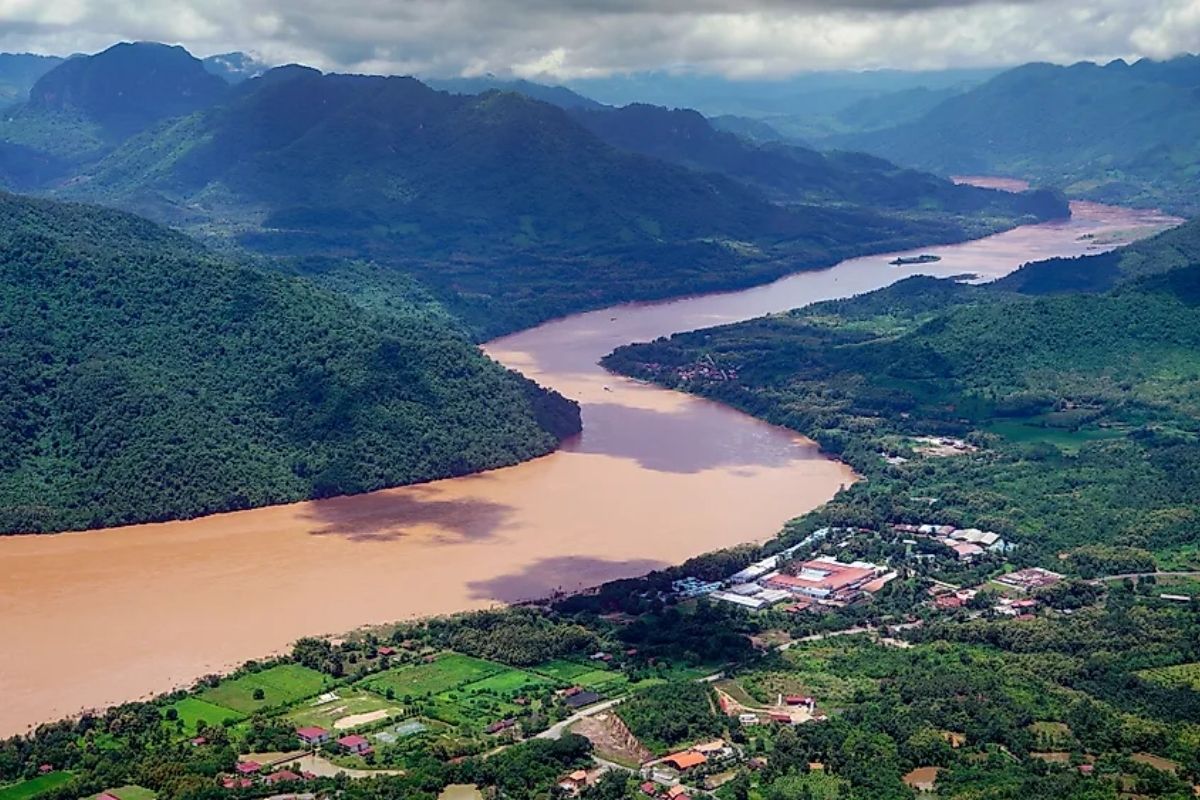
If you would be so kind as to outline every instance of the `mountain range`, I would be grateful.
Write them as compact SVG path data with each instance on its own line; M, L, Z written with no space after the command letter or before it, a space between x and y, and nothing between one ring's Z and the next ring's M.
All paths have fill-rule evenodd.
M916 119L876 131L848 134L824 140L822 144L864 150L910 166L946 174L997 174L1024 178L1061 188L1074 196L1107 202L1155 206L1190 216L1200 210L1193 187L1200 170L1200 106L1195 102L1200 86L1200 56L1187 55L1166 61L1112 62L1103 66L1086 62L1069 66L1031 64L1009 70L972 89L941 101Z
M300 66L281 67L232 86L180 48L135 42L64 62L41 78L0 127L0 175L13 187L119 207L291 262L288 269L310 257L368 259L428 286L476 336L490 336L572 311L616 302L743 286L862 253L955 240L1066 212L1066 203L1050 194L1023 196L963 187L874 159L755 144L714 129L701 115L642 106L612 110L548 87L557 105L528 96L536 88L524 83L470 95L484 84L457 84L456 92L437 91L412 78L325 74ZM343 286L343 268L324 260L313 278ZM378 293L386 294L391 279L379 272Z

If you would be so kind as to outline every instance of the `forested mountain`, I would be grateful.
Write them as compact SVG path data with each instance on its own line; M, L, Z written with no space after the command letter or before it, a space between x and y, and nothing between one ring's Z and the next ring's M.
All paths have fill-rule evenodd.
M506 80L489 76L473 78L421 78L422 82L435 89L455 94L476 95L491 91L512 92L555 105L565 109L582 108L600 109L605 107L600 103L562 86L538 83L520 79Z
M62 62L63 58L25 53L0 53L0 108L25 101L28 97L29 90L40 77Z
M0 195L0 422L0 532L36 532L167 519L397 485L506 465L547 452L580 427L577 406L490 361L437 314L393 306L386 315L374 315L308 283L222 260L180 234L122 212Z
M70 196L113 204L199 230L235 235L241 243L269 255L358 255L403 271L429 286L481 336L514 329L569 311L621 301L747 285L854 254L959 239L1031 218L1066 214L1061 199L1028 209L1021 199L989 192L998 202L994 215L966 219L939 213L889 214L864 204L781 208L752 187L722 175L699 172L609 146L556 107L509 92L466 96L438 92L411 78L327 75L298 66L274 70L234 88L228 101L134 137L65 191Z
M1068 67L1034 63L1008 71L965 93L946 99L916 120L875 132L834 137L829 144L872 152L902 164L952 174L1000 174L1022 177L1066 188L1071 195L1106 201L1158 206L1189 215L1200 210L1193 188L1200 168L1200 106L1194 101L1200 86L1200 57L1190 55L1163 62L1143 60L1130 64L1118 60L1103 66L1085 62Z
M0 123L0 141L25 146L49 156L79 164L98 157L132 135L163 119L187 114L217 102L229 88L223 80L205 70L203 64L181 47L147 42L117 44L98 54L67 59L40 77L29 91L28 101L8 111Z
M719 173L753 186L780 202L842 205L967 215L991 213L1001 217L1016 214L1051 216L1061 205L1061 199L1047 193L1012 194L959 185L927 173L901 168L884 160L859 153L840 152L820 153L811 149L781 144L755 145L734 134L717 129L697 111L638 104L616 109L574 110L572 116L600 138L614 146L698 170Z
M939 516L1003 530L1045 564L1070 548L1100 545L1143 550L1145 560L1195 566L1194 533L1200 446L1200 254L1192 246L1195 224L1119 251L1116 261L1133 276L1107 293L1033 297L1014 294L1015 282L979 287L920 277L853 299L818 304L786 314L619 349L605 361L609 367L708 396L816 437L826 449L843 456L872 481L844 500L866 518L917 513L910 498L937 497ZM980 450L949 458L924 457L914 436L962 436ZM715 373L737 378L716 381Z

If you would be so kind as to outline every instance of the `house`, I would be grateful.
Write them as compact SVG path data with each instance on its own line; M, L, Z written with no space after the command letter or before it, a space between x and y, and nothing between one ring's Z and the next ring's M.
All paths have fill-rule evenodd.
M300 727L296 731L297 737L305 744L309 746L317 746L330 740L330 733L325 729L315 726Z
M656 797L658 792L658 787L653 781L646 781L640 784L639 789L643 794L649 797Z
M207 738L202 736L198 736L190 739L190 744L194 747L198 747L207 744Z
M952 610L964 607L964 601L959 597L953 594L946 594L935 598L934 603L937 608L945 610Z
M588 785L588 773L584 770L577 770L560 779L558 786L565 791L572 794L576 794Z
M257 774L261 769L261 765L257 762L248 760L246 761L238 761L235 767L236 772L244 776Z
M825 770L825 766L823 762L809 762L808 767L808 771L811 773L823 773Z
M957 558L961 561L969 561L983 554L985 550L977 544L966 542L949 545L950 549L955 552Z
M304 780L302 776L290 770L282 770L270 774L264 777L264 782L269 785L273 785L278 783Z
M394 655L397 651L393 648L388 646L381 646L376 649L377 656L390 656Z
M1079 773L1082 775L1089 776L1094 774L1094 770L1095 768L1093 764L1081 764L1078 768Z
M249 788L254 785L251 779L244 777L225 776L222 780L222 787L226 789L240 789Z
M669 755L662 759L663 762L673 765L677 770L684 771L696 767L707 762L708 758L704 754L692 751L683 752Z
M602 695L592 691L580 691L569 696L564 700L564 704L570 709L578 709L593 704L602 700Z
M671 800L688 800L689 796L685 787L677 784L677 785L669 787L666 792L666 796Z
M811 697L798 695L789 695L785 697L785 703L790 706L811 705L815 704L815 700Z
M758 724L759 720L758 715L751 713L742 713L738 715L739 722L743 725L749 725Z
M347 752L353 754L364 755L369 753L373 750L368 739L360 735L348 735L338 739L338 744Z
M509 718L494 722L487 726L485 732L489 734L497 734L503 731L511 728L516 725L516 720Z
M769 716L772 722L783 724L792 724L792 719L788 714L776 713L771 713Z
M52 765L48 763L44 763L39 766L39 773L44 775L54 771L54 769Z

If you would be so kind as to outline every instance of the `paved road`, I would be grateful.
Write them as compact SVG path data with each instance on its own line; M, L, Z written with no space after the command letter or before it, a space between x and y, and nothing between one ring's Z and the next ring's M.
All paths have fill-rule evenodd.
M552 739L559 739L567 728L582 719L609 709L623 701L625 697L620 697L597 704L580 711L557 723L541 733L537 734L535 738Z
M1106 576L1100 578L1092 579L1089 583L1097 584L1112 581L1128 579L1138 579L1148 577L1200 577L1200 571L1168 571L1164 572L1151 572L1129 573Z

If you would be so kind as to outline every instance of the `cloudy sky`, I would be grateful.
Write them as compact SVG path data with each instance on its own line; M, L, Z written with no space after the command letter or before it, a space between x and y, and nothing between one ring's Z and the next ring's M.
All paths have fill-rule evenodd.
M564 79L663 69L719 74L734 78L782 76L805 70L838 68L994 66L1037 60L1068 62L1142 56L1165 57L1200 46L1200 0L735 0L0 0L0 50L63 54L98 50L116 41L142 39L183 44L198 55L245 49L273 63L297 61L328 69L435 75L499 74Z

